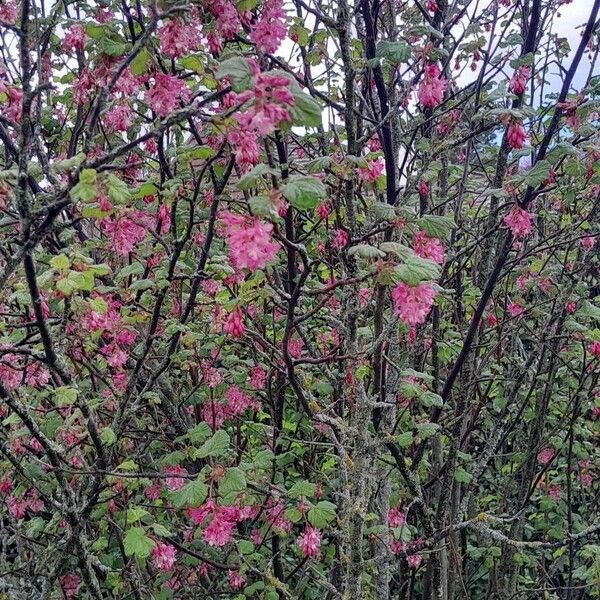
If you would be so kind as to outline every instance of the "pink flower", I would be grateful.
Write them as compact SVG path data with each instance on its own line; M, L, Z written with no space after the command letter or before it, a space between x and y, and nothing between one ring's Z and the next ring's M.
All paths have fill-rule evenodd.
M511 317L515 318L516 317L520 316L523 312L523 308L521 304L517 303L510 303L507 307L507 311Z
M5 116L13 121L18 122L21 120L22 104L23 92L19 89L15 87L7 87L3 90L8 99L0 106L0 107Z
M119 219L107 218L101 220L100 225L102 230L109 238L109 246L118 254L124 256L133 251L136 245L142 241L146 235L146 229L127 217L117 218Z
M392 298L394 306L394 311L406 325L413 326L424 323L433 305L433 301L437 293L430 283L421 283L415 286L409 286L401 281L392 291Z
M580 238L580 242L583 249L587 252L592 249L595 243L595 237L593 236L584 236Z
M287 28L285 24L286 14L282 6L282 0L266 0L257 24L253 27L249 37L260 52L271 54L275 53L278 49L281 43L287 34Z
M227 137L229 143L235 151L236 163L245 171L250 167L258 163L260 158L260 150L257 135L251 131L245 131L240 129L230 132Z
M527 135L524 127L521 122L516 121L512 121L509 125L507 131L507 141L510 147L514 149L521 149L524 145Z
M275 256L278 250L278 245L272 242L270 235L273 228L272 224L263 222L255 217L245 217L225 211L220 214L220 218L225 225L224 232L228 242L230 258L233 266L239 269L247 268L252 272L265 267Z
M383 160L380 158L376 160L366 160L367 166L365 167L358 167L357 172L359 179L365 182L375 182L379 176L383 173L384 167Z
M510 230L515 238L520 239L532 232L533 228L533 214L523 209L516 204L511 209L509 213L505 216L503 220Z
M345 230L341 229L336 229L331 243L331 247L335 250L339 250L345 247L348 243L349 239L349 235Z
M429 192L429 188L426 182L422 179L421 179L418 184L417 188L419 195L423 197L427 196Z
M155 567L162 571L167 571L171 570L176 560L176 551L175 547L169 544L157 543L151 551L151 556Z
M597 358L600 357L600 341L591 341L588 346L588 350L593 356Z
M410 568L417 569L420 565L422 561L422 557L421 555L417 553L418 554L413 554L409 555L406 557L407 563Z
M104 126L108 132L125 132L133 124L133 114L129 106L125 105L116 105L105 113L103 116L103 122Z
M431 238L426 235L426 233L421 231L415 234L413 238L413 250L419 257L428 259L438 264L442 264L444 261L444 247L441 241L436 238Z
M217 515L215 515L209 524L204 530L202 534L202 539L209 545L215 547L220 547L226 545L231 539L235 525L235 520L226 520L221 518Z
M396 507L397 508L392 508L388 510L387 518L389 526L392 528L397 528L402 526L405 522L406 517L404 513L400 509Z
M186 24L181 18L175 18L170 20L164 25L157 29L157 35L160 41L160 45L161 51L172 58L176 58L182 56L191 51L197 50L200 44L200 31L192 24Z
M64 51L77 50L83 50L85 46L86 34L84 27L80 24L73 24L70 28L62 41L61 45Z
M229 315L223 329L226 333L232 337L237 338L242 337L245 331L245 327L243 321L243 314L239 307L236 307Z
M555 456L555 452L553 448L547 447L540 451L537 455L537 461L540 465L545 466L549 464Z
M252 388L256 390L263 389L265 385L267 376L266 372L259 366L254 366L250 371L249 383Z
M307 557L314 557L319 555L322 536L323 533L307 524L303 533L297 538L297 544L300 549L302 556Z
M424 78L419 85L418 92L418 102L425 108L433 108L441 103L448 83L446 79L441 76L441 72L438 66L434 63L430 63L425 68Z
M90 97L92 92L96 86L96 81L88 69L84 69L81 73L78 79L73 82L73 91L75 103L80 106L84 104Z
M509 83L508 89L513 93L518 95L523 94L526 88L527 82L530 76L531 72L530 66L525 65L521 65L515 72Z
M433 13L434 13L438 10L438 6L436 0L427 0L426 5L427 10Z
M495 327L497 325L498 321L495 315L491 313L486 317L487 326L491 327Z
M60 577L59 578L59 583L64 594L67 600L71 600L77 597L77 590L79 586L80 582L80 578L76 575L71 573L72 574L66 574Z
M317 214L317 215L321 220L325 220L328 216L330 214L331 210L329 203L325 201L323 201L318 204L315 210Z
M185 479L178 476L187 474L187 471L178 465L169 465L164 468L164 472L170 476L165 479L167 487L170 491L175 491L179 490L183 488L185 484Z
M560 501L562 492L562 489L560 485L551 485L548 489L548 495L550 499L554 502L556 502Z
M237 590L241 589L244 585L246 580L245 577L240 574L239 571L229 570L228 573L228 578L229 584L232 589Z
M161 73L157 73L154 78L154 84L149 90L145 92L145 100L149 107L160 117L166 117L172 112L178 108L180 101L184 103L188 102L190 98L190 91L185 84L184 81L173 75Z
M15 24L18 12L16 3L14 0L5 0L0 3L0 19L10 24Z

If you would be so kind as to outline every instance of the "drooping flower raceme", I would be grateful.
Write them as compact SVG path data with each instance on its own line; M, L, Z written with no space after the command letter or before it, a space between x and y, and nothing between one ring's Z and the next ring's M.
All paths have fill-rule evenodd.
M157 29L157 36L159 37L161 49L164 53L172 58L176 58L182 56L191 51L197 50L200 44L200 33L197 27L193 23L187 24L180 18L176 18L168 21L162 26Z
M303 533L298 537L297 543L302 555L305 557L314 557L318 555L320 551L320 546L323 533L307 524Z
M425 232L421 231L416 233L413 238L413 250L419 257L428 259L441 265L444 261L444 247L440 239L428 237Z
M161 73L157 73L154 78L154 85L149 88L145 93L145 100L149 107L160 117L165 117L178 108L180 101L185 103L190 99L190 91L185 84L184 81L173 75Z
M239 269L247 268L252 272L265 267L275 257L279 246L271 241L272 224L263 222L255 217L247 217L234 214L228 211L224 211L219 215L224 227L224 233L227 239L231 261L234 266Z
M417 92L419 104L425 108L433 108L437 106L442 102L444 93L448 83L446 79L441 76L441 72L436 63L430 63L425 67L425 71L423 79L420 84Z
M163 571L167 571L171 569L175 563L176 559L176 551L175 547L169 544L157 543L151 551L151 555L154 566L158 569Z
M287 28L285 24L286 14L283 8L283 4L282 0L267 0L264 5L262 12L257 23L252 29L249 38L256 46L259 51L271 54L276 52L281 44L287 33Z
M395 286L392 292L392 298L395 312L406 325L413 326L424 323L430 311L437 292L430 283L420 283L415 286L409 286L402 282Z
M533 214L521 208L516 203L504 218L504 222L509 228L514 236L518 239L522 238L531 233L533 226Z
M518 121L511 121L508 127L507 132L507 141L510 147L514 149L521 149L524 145L527 135L524 127L522 123Z

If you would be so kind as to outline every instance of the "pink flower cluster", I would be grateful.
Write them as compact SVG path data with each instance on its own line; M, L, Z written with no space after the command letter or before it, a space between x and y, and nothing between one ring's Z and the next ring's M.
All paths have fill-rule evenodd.
M439 239L428 237L424 231L419 231L413 237L413 250L419 257L428 259L438 264L442 264L444 261L444 248L443 244Z
M285 77L260 73L256 64L251 61L250 65L255 74L254 85L253 89L241 94L230 93L227 98L227 103L232 105L251 102L250 108L242 112L238 112L234 116L239 126L228 134L227 139L235 150L237 164L244 170L259 162L260 154L260 148L258 142L258 137L268 135L274 131L279 124L290 120L288 108L294 105L294 98L289 89L290 81Z
M133 251L137 244L144 240L146 233L146 228L140 224L146 222L146 215L137 211L128 215L124 215L116 218L110 217L103 218L100 222L100 226L103 232L109 239L108 245L119 255L124 256Z
M150 89L145 92L145 100L149 107L160 117L166 117L180 106L180 102L185 103L189 101L190 97L190 91L186 86L184 81L173 75L158 73L154 77L154 84Z
M237 523L247 519L252 518L256 515L256 509L250 506L241 508L237 506L218 506L213 499L209 499L202 506L195 508L188 508L186 512L196 526L201 526L209 516L210 520L202 533L202 539L209 545L215 547L220 547L225 545L231 540L234 529Z
M392 298L394 306L394 311L406 325L413 326L424 323L432 307L436 292L432 285L427 283L421 283L415 286L409 286L402 282L395 286L392 292Z
M514 149L520 149L524 146L527 136L525 129L522 123L518 121L511 121L507 129L506 135L509 146Z
M384 165L383 160L380 158L376 160L366 160L366 167L359 167L357 170L357 174L359 179L364 182L375 182L379 176L383 173L384 169Z
M151 551L151 556L154 566L161 571L167 571L171 570L176 561L176 551L175 547L169 544L157 543Z
M531 72L531 68L526 65L521 65L515 72L509 83L508 87L511 92L515 94L519 95L523 94L526 88L527 82L530 76Z
M254 399L246 394L236 386L230 386L226 391L224 395L224 403L216 401L209 401L204 403L202 407L202 416L212 429L219 429L225 420L234 418L242 415L249 409L258 410L259 406L258 402Z
M214 28L208 35L209 48L211 52L216 53L220 52L223 40L229 40L233 39L241 25L240 17L234 4L229 0L216 0L206 3L208 9L215 18Z
M86 34L84 27L80 24L73 24L70 28L62 41L62 48L67 52L74 50L83 50L85 46Z
M307 524L303 533L297 538L297 544L303 557L315 557L319 555L322 536L322 532Z
M225 324L223 328L226 334L230 335L231 337L238 338L243 336L245 329L243 321L243 314L240 308L236 307L229 315Z
M448 83L446 79L441 76L441 72L436 63L430 63L425 67L425 71L423 79L419 85L417 94L419 103L425 108L433 108L439 105L442 101Z
M516 203L504 218L503 220L510 230L515 238L520 239L530 234L533 229L533 214L521 208Z
M169 19L166 24L158 28L157 35L160 41L160 45L161 51L171 58L176 58L184 55L189 52L197 50L200 45L200 31L194 23L186 23L180 18Z
M247 217L234 214L228 211L224 211L219 215L224 227L224 234L227 239L230 257L233 266L239 269L247 268L252 272L265 267L275 257L279 246L271 241L272 224L263 222L255 217Z
M249 37L260 52L272 54L276 52L281 44L287 33L287 29L285 21L287 15L283 8L283 4L282 0L266 0L257 23L253 26Z

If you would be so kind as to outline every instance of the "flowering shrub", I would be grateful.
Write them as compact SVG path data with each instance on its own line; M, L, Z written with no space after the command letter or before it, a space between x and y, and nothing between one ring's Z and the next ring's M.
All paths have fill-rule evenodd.
M55 2L0 0L0 484L0 598L89 599L429 599L583 598L598 597L598 422L600 415L599 158L598 1L585 2L575 49L557 35L567 0L382 2L242 0Z

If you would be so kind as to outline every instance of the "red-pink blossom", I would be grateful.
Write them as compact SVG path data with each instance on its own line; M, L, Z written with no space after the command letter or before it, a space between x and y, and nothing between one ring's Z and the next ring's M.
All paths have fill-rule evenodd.
M526 88L527 82L530 76L531 72L530 66L525 65L521 65L515 72L509 83L509 90L513 93L518 95L523 94Z
M407 563L410 568L417 569L420 565L422 561L422 555L418 553L414 554L411 554L406 557Z
M246 581L245 577L238 572L240 571L228 570L228 581L230 586L233 590L237 590L241 589L244 585Z
M391 528L397 528L402 526L405 522L406 518L405 513L400 510L401 509L397 508L391 508L388 510L387 517L388 523Z
M124 104L120 104L113 107L104 114L102 119L105 129L109 132L125 132L133 124L133 113L130 107Z
M190 91L186 86L184 81L173 75L158 73L154 77L154 84L145 93L145 100L149 107L160 117L166 117L175 110L180 107L180 102L185 103L189 101L190 97Z
M547 447L538 452L537 457L537 461L540 465L545 466L549 464L555 456L555 452L553 448Z
M361 181L368 182L375 182L379 176L383 173L384 168L384 164L383 159L379 158L376 160L366 160L366 167L357 167L357 173L358 177Z
M285 22L286 14L283 8L283 4L282 0L266 0L264 4L263 9L256 24L252 28L249 38L256 46L258 50L265 53L272 54L276 52L287 34L287 28Z
M265 223L254 217L246 217L234 214L228 211L222 211L219 219L225 224L224 233L228 241L230 259L233 265L239 269L247 268L251 271L264 268L269 262L273 260L278 250L278 245L271 241L271 233L273 226L269 223Z
M160 570L165 571L171 570L176 561L176 551L175 547L169 544L160 543L156 543L151 552L152 561L155 567Z
M157 35L160 41L160 45L161 51L171 58L176 58L198 49L200 42L200 32L196 26L192 23L186 23L180 18L175 18L168 21L162 26L157 29Z
M413 326L424 323L430 311L437 292L430 283L421 283L415 286L409 286L401 281L392 289L392 298L394 306L394 311L406 325Z
M588 350L593 356L597 358L600 357L600 341L591 341L588 346Z
M507 129L507 141L509 146L514 149L520 149L524 146L527 136L525 129L522 123L518 121L511 121Z
M226 334L230 335L231 337L238 338L243 336L245 329L243 321L243 314L240 308L236 307L228 316L223 328Z
M515 238L520 239L530 234L533 229L533 219L534 215L515 204L504 218L503 220L510 230Z
M438 66L434 63L430 63L425 68L424 76L419 85L417 94L419 103L425 108L433 108L439 105L442 101L448 83L446 79L441 76L441 72Z
M415 234L413 238L413 251L420 257L428 259L438 264L442 264L444 261L444 248L443 244L439 239L428 237L425 232L421 231Z
M74 50L83 50L85 46L86 34L84 27L80 24L76 23L70 27L61 43L63 50L67 51Z
M300 549L302 556L307 557L314 557L319 555L322 536L323 533L307 524L303 533L297 538L297 544Z

